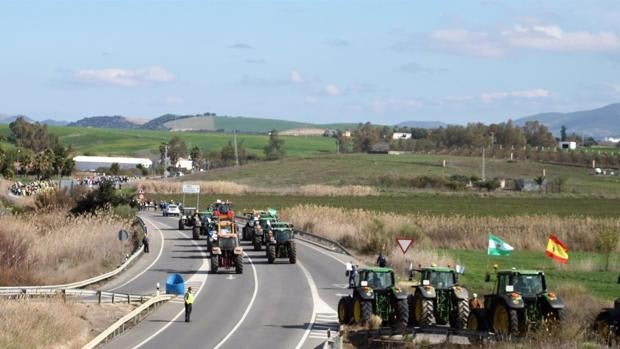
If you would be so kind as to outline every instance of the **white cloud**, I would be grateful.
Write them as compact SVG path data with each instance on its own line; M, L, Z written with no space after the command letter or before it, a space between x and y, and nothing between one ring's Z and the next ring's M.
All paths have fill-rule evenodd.
M85 69L77 71L73 77L76 81L89 84L104 85L111 85L131 87L143 84L158 82L168 82L175 79L174 75L170 73L163 68L158 66L142 68L132 70L117 68L91 69Z
M390 98L386 99L376 100L371 103L371 107L375 112L394 111L405 110L409 110L416 109L423 106L423 103L419 100L411 98L405 99Z
M492 36L487 32L474 32L461 29L438 30L431 34L431 39L443 49L453 51L461 52L472 55L491 57L501 56L504 50L494 41Z
M325 91L328 95L333 96L338 96L342 94L341 90L336 86L332 84L328 84L330 85L325 86Z
M506 30L493 32L483 31L471 31L464 29L443 29L431 33L430 38L436 47L443 50L477 56L490 57L504 56L507 52L517 49L529 49L549 51L581 52L598 51L610 51L620 49L620 38L616 33L609 31L592 32L586 31L566 32L560 26L552 24L546 25L527 25L517 24Z
M511 46L535 49L557 51L606 51L620 49L620 39L616 33L603 31L595 33L584 31L566 32L560 27L556 25L533 25L529 26L517 25L510 30L502 32L502 36Z
M165 96L164 99L164 104L169 105L180 105L185 103L183 102L185 102L183 98L175 96Z
M300 84L304 82L304 80L300 73L296 71L292 71L291 74L290 78L291 82L298 84Z
M490 92L482 93L480 97L484 102L489 103L493 102L497 100L501 100L509 97L526 98L538 98L549 97L551 94L549 90L543 89L537 88L539 89L524 90L518 91L502 92L504 91L496 92Z

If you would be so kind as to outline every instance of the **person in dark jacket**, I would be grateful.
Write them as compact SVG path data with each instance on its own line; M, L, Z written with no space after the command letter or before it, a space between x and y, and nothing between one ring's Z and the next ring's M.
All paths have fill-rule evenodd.
M144 248L144 253L148 253L150 252L149 249L150 239L147 233L146 232L142 240Z

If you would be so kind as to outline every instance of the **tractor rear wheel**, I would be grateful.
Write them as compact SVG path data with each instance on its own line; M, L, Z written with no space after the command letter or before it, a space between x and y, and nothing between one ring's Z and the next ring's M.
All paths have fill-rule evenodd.
M469 302L465 299L461 299L457 301L456 308L452 310L453 314L450 318L450 327L458 329L466 329L470 312Z
M297 257L296 256L296 246L295 241L290 241L287 248L288 249L287 253L288 252L289 261L291 264L295 264L296 262Z
M341 297L338 304L338 315L339 323L343 324L347 324L350 323L351 319L351 298L347 296L348 297Z
M370 301L366 301L356 298L353 303L353 319L357 324L362 325L366 323L371 317L373 313L372 311L373 309L372 303Z
M268 262L269 264L273 264L275 260L276 256L276 248L275 244L269 244L267 248L267 256Z
M260 251L262 247L261 248L261 243L259 239L256 236L253 241L253 246L255 251Z
M240 254L236 255L235 256L235 270L237 274L242 274L243 272L243 256Z
M211 257L211 272L213 273L217 273L219 268L219 265L218 256L216 255L212 256Z
M393 310L395 312L392 316L392 328L396 330L401 330L406 329L409 318L409 311L408 306L407 299L400 300L396 300L395 306Z
M426 326L431 325L435 323L434 309L434 305L432 300L423 298L421 294L417 294L414 298L414 315L415 323L420 326Z
M518 315L517 311L513 309L509 309L507 305L503 303L498 303L495 307L493 314L492 328L495 333L502 338L508 339L511 337L517 337L519 334L519 322Z

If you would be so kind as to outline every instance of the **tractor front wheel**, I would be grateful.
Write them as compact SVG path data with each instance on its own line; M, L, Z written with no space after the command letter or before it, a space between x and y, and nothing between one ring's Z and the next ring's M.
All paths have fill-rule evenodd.
M509 309L506 304L501 303L496 305L493 314L493 320L492 324L493 330L497 335L503 338L517 337L519 334L519 322L518 315L517 311L513 309Z
M474 331L488 331L487 316L485 309L473 309L470 313L467 320L467 329Z
M392 328L396 330L402 330L406 328L409 318L409 312L407 299L400 300L396 300L394 309L394 313L392 316Z
M435 323L434 309L434 305L432 300L423 298L421 294L416 295L418 296L414 296L414 317L416 324L422 326L426 326L431 325Z
M195 240L199 240L200 236L200 232L199 228L195 227L192 230L192 239Z
M275 244L269 244L267 248L267 256L268 262L269 264L273 264L276 258L276 248Z
M358 298L356 298L353 304L353 318L356 324L362 325L366 323L370 319L372 315L372 303L369 301L364 301Z
M454 312L451 318L450 324L452 328L460 329L464 329L467 327L470 310L469 304L466 299L458 300L456 308L452 310Z
M212 257L211 255L211 272L213 273L217 273L219 268L219 264L218 257L217 255L213 255Z
M296 254L296 245L294 241L290 241L287 248L288 248L288 253L289 261L291 264L295 264L296 262L297 257Z
M241 254L237 254L239 255L235 255L235 270L237 274L242 274L243 272L243 258Z
M351 298L349 297L341 297L338 304L338 315L339 323L344 324L348 324L351 320Z
M253 241L253 246L255 251L260 251L262 247L261 248L261 243L259 239L256 236Z
M182 218L180 221L179 219L178 226L178 230L184 230L184 222Z

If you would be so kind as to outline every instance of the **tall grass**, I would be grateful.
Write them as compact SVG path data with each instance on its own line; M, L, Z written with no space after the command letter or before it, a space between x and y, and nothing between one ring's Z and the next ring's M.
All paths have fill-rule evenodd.
M1 285L50 284L72 282L88 278L108 271L120 264L132 248L130 242L126 241L122 243L117 240L116 233L122 228L131 226L129 221L107 215L71 217L62 212L36 213L25 215L7 215L0 217L0 250L8 257L0 259L0 281Z
M401 215L390 213L376 212L359 209L345 209L313 205L298 205L293 207L281 209L281 215L301 229L316 233L335 240L364 253L377 253L385 245L392 246L395 236L413 237L418 249L449 249L486 250L488 242L488 233L496 234L507 241L516 248L522 250L544 250L549 236L551 232L570 245L571 250L586 251L596 251L596 231L620 231L620 218L605 218L541 216L472 217L455 215L447 216L437 216L422 214L413 214Z
M0 347L9 349L16 348L80 348L99 332L131 310L132 306L125 304L106 304L100 305L78 304L70 302L64 302L59 298L31 299L23 298L21 299L0 299Z
M200 185L201 194L216 194L239 195L250 193L271 193L283 195L318 196L367 196L378 195L377 189L372 187L355 185L337 186L315 184L292 187L270 187L250 186L228 181L188 181L188 183ZM144 188L145 193L150 194L177 194L182 192L182 183L169 181L157 180L136 181L135 186Z

